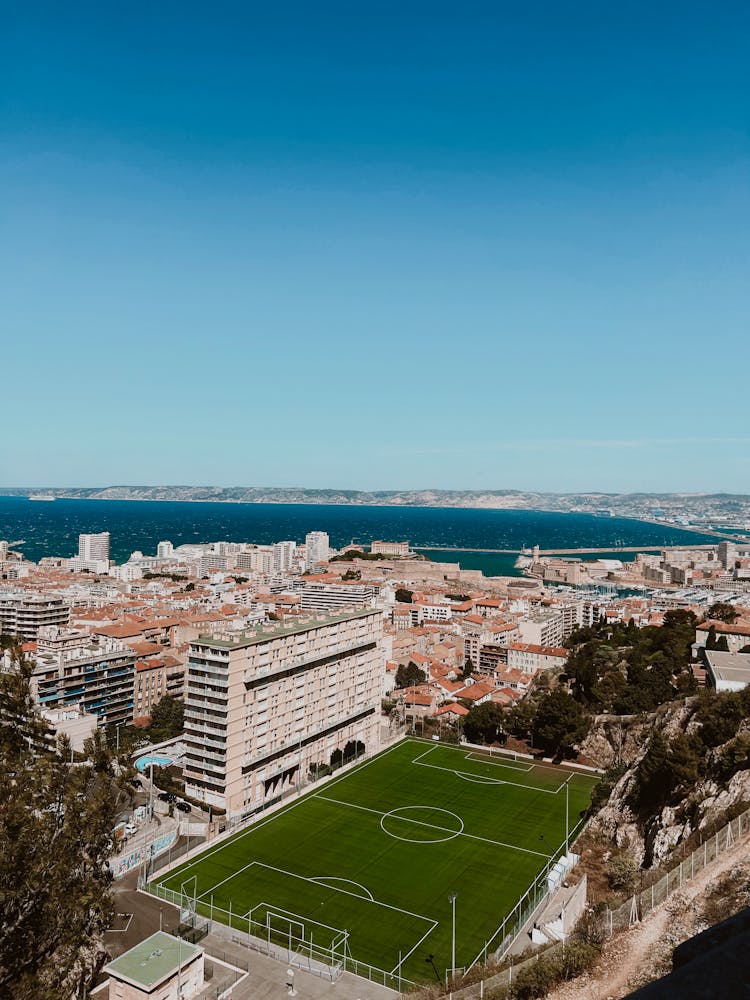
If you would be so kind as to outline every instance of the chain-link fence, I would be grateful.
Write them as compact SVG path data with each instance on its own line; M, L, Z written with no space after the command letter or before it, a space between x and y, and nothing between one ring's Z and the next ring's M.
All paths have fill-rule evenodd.
M639 921L717 860L750 832L750 808L730 821L719 830L704 839L699 846L650 885L636 893L618 908L606 910L603 915L605 929L611 936L617 931L626 929ZM556 942L543 950L494 974L488 971L487 977L470 985L453 990L450 996L455 1000L481 1000L492 989L510 985L521 970L529 967L543 955L548 957L562 953L566 942Z
M606 910L605 921L610 935L637 922L676 891L733 847L736 842L750 831L750 808L730 821L717 832L709 836L693 851L651 885L640 890L618 908Z

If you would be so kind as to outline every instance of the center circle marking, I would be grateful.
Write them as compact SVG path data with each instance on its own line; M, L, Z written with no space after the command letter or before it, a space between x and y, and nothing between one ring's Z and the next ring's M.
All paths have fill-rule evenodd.
M380 824L382 831L395 839L409 843L420 844L428 844L446 842L459 836L464 831L464 824L460 816L448 810L437 807L416 805L395 808L381 817ZM425 836L418 839L403 836L388 829L387 824L388 819L400 820L413 823L425 832ZM454 830L444 828L419 817L419 813L424 811L442 815L458 823L459 828ZM438 823L443 817L438 816ZM428 831L434 835L428 836ZM407 814L417 813L413 816Z

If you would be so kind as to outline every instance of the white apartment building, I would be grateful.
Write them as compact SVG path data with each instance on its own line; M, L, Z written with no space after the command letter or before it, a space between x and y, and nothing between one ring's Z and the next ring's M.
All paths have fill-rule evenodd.
M95 714L102 723L131 723L133 716L133 689L135 654L121 639L89 636L86 644L82 645L80 630L56 630L46 640L38 644L31 681L33 695L42 709L68 709L75 707L86 713Z
M78 559L84 562L103 562L108 563L110 556L110 532L102 532L93 534L80 534L79 538Z
M519 642L515 642L510 644L507 650L507 663L508 669L517 669L530 674L543 670L558 668L563 668L567 662L570 651L563 647L551 647Z
M368 753L378 748L380 720L379 715L385 663L382 641L382 616L377 610L363 609L234 636L200 636L190 645L185 720L186 751L184 773L187 793L209 804L225 808L229 816L249 814L297 787L314 763L329 763L332 751L343 748L349 740L361 740Z
M556 611L544 611L531 616L528 620L519 622L520 638L522 642L542 646L562 646L565 637L564 630L565 626L563 615Z
M88 571L94 573L101 574L109 572L110 538L110 532L103 532L94 534L79 534L78 555L68 561L68 568L74 572Z
M54 625L67 625L70 619L70 605L61 597L45 596L27 593L23 591L0 591L0 632L17 636L24 641L35 640L41 627Z
M299 585L295 585L295 589L300 595L300 606L303 610L320 611L337 611L342 609L367 605L372 606L378 593L378 587L374 585L362 584L330 584L301 580Z
M235 563L236 571L254 572L265 574L269 574L273 571L274 559L274 552L272 547L268 546L255 546L237 554Z
M328 561L330 554L330 547L329 536L326 532L318 531L314 531L307 534L305 539L306 553L306 565L309 570L319 563Z
M289 572L292 568L296 550L296 542L287 540L275 543L272 547L272 571L276 573L282 573Z

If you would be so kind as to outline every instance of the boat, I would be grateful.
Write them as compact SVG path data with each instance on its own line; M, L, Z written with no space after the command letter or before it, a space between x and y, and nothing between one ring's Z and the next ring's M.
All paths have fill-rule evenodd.
M56 500L56 496L45 494L35 494L27 496L30 501L52 501Z

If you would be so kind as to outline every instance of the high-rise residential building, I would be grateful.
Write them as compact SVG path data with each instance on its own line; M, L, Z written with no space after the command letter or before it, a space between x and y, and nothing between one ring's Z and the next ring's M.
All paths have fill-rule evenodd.
M273 558L273 572L287 572L291 570L297 544L293 541L282 541L274 544L272 548Z
M271 573L273 566L273 552L270 546L256 546L237 554L235 565L237 570L264 573Z
M327 561L330 554L330 548L329 537L326 532L318 531L314 531L307 534L305 539L306 551L306 564L308 569L312 568L318 563Z
M79 538L78 559L84 562L103 562L108 563L110 555L110 532L102 532L93 534L80 534Z
M79 706L82 711L94 714L104 723L131 723L133 718L133 702L135 655L132 649L119 639L108 638L101 640L91 636L83 643L80 631L48 629L39 638L32 679L32 688L41 708L62 709Z
M163 559L169 559L173 557L174 553L174 547L172 542L167 540L159 542L157 546L157 557Z
M36 640L40 628L51 625L67 625L70 618L70 605L60 597L28 594L22 591L0 591L0 632L17 636L25 641Z
M553 646L558 647L562 646L564 639L564 619L562 614L557 611L543 611L535 614L528 619L519 623L520 641L543 646Z
M70 570L78 572L85 571L97 573L107 573L109 569L110 539L110 532L103 532L94 534L79 534L78 555L68 562Z
M313 764L329 763L332 753L354 740L364 744L367 753L376 749L379 741L379 714L385 662L382 646L382 614L371 608L235 635L198 637L190 646L185 714L186 751L184 773L187 793L209 804L225 808L230 816L250 814L298 787Z

